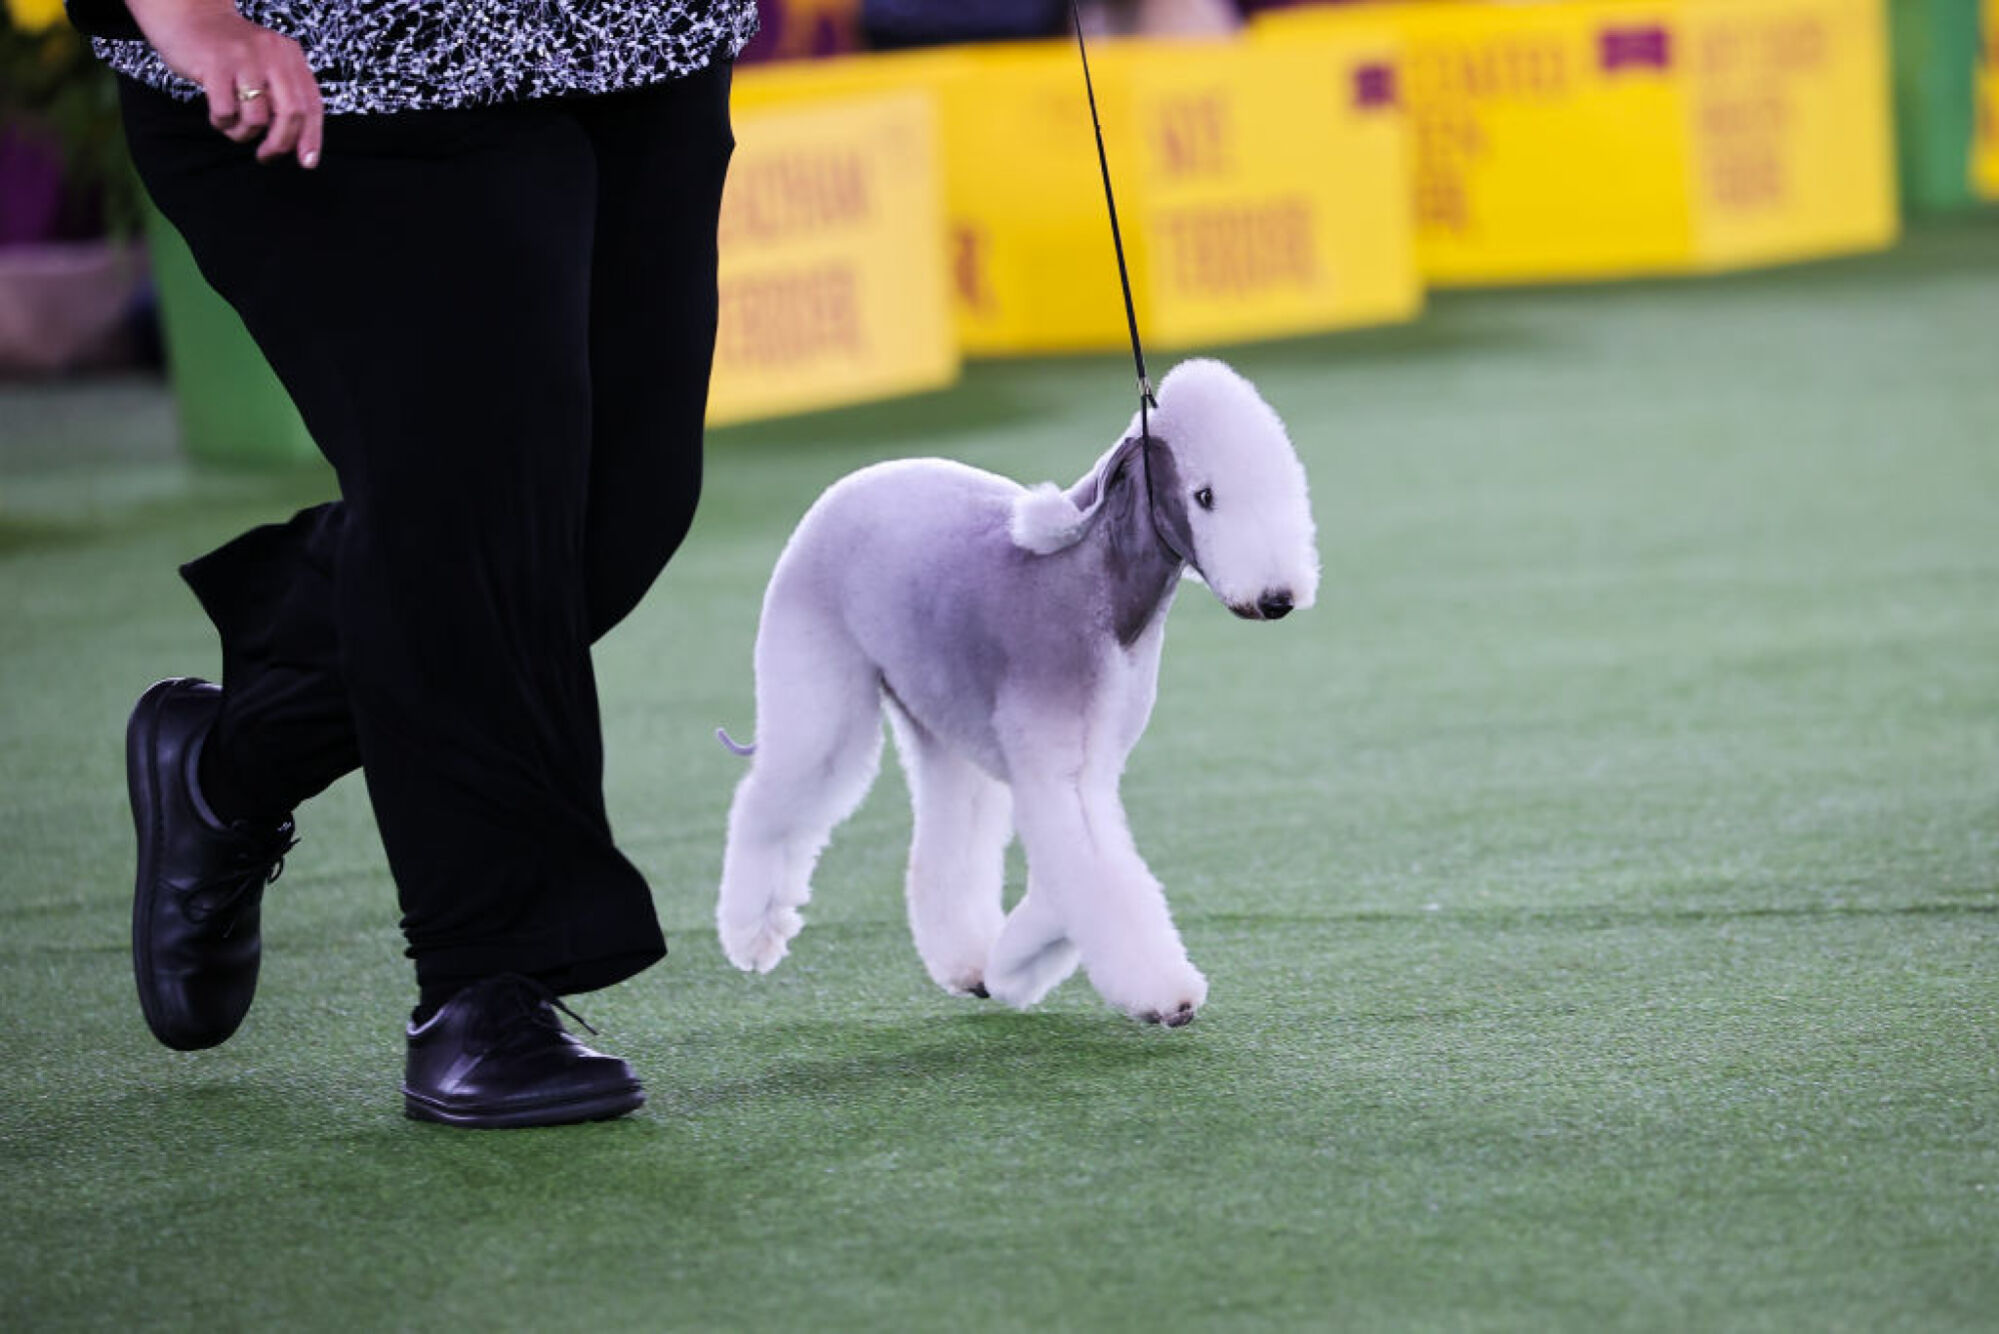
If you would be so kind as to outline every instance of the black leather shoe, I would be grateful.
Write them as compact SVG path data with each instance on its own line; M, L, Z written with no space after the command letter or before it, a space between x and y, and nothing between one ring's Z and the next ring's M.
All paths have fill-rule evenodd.
M132 712L127 731L128 786L137 837L137 870L133 916L133 959L141 1008L152 1033L168 1047L186 1051L218 1045L236 1032L254 997L260 962L260 908L263 891L281 872L284 854L296 843L290 818L271 824L238 821L225 826L205 813L195 794L193 771L199 747L219 711L220 688L193 678L162 680L146 691Z
M527 977L509 974L489 978L462 990L423 1023L409 1025L404 1098L408 1117L467 1128L509 1128L563 1124L614 1118L643 1106L645 1091L625 1061L592 1050L566 1031L556 1013L558 1009L583 1022L542 986Z

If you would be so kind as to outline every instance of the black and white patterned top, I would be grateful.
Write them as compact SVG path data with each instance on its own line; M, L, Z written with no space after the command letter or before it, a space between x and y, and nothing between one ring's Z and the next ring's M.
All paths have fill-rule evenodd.
M375 113L474 106L542 97L609 93L680 77L737 54L758 29L754 0L235 0L244 17L297 39L319 82L327 113ZM200 96L200 87L173 74L145 42L98 36L92 42L97 55L122 74L187 101ZM72 16L87 5L71 3Z

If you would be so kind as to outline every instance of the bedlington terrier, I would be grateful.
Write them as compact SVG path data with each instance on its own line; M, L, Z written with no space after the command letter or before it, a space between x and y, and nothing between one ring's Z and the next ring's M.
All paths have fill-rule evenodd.
M1190 567L1236 616L1271 621L1314 603L1319 570L1304 470L1278 417L1246 379L1216 360L1181 363L1161 383L1146 442L1136 415L1124 438L1066 493L1049 482L1033 489L955 462L922 458L873 465L835 482L810 509L783 550L767 589L754 652L757 744L733 748L754 758L733 799L716 917L725 954L741 970L770 971L801 927L812 872L832 830L858 806L878 771L884 706L907 773L915 814L905 893L914 942L931 977L946 990L1028 1008L1080 965L1108 1004L1140 1020L1180 1026L1205 1002L1207 981L1188 959L1158 883L1136 850L1119 797L1120 774L1153 709L1165 621L1183 571ZM1003 910L1004 851L1017 827L1027 853L1027 891L1010 913Z

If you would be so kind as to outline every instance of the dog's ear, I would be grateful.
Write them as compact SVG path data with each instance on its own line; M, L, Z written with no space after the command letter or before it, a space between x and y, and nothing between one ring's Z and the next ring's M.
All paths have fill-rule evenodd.
M1187 502L1176 455L1168 442L1155 434L1145 465L1151 472L1151 518L1156 531L1169 550L1198 569L1195 542Z
M1029 490L1014 501L1009 534L1017 546L1034 554L1046 555L1068 548L1083 538L1102 511L1107 497L1119 486L1133 480L1141 443L1137 437L1127 437L1100 459L1096 467L1066 493L1047 481Z

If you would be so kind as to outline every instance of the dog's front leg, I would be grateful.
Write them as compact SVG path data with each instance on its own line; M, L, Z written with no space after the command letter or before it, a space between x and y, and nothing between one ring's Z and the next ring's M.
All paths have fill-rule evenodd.
M1010 912L987 961L985 976L989 995L1021 1010L1034 1005L1076 969L1080 955L1068 938L1065 923L1049 892L1037 887L1031 872L1028 892Z
M1055 930L1077 951L1094 987L1109 1004L1140 1020L1177 1026L1188 1022L1206 998L1207 981L1189 961L1159 886L1133 845L1114 783L1070 779L1033 783L1015 779L1016 821L1026 847L1032 891L1014 915L1034 904L1011 947L1021 950ZM1007 950L1016 925L1010 917L1000 943Z

